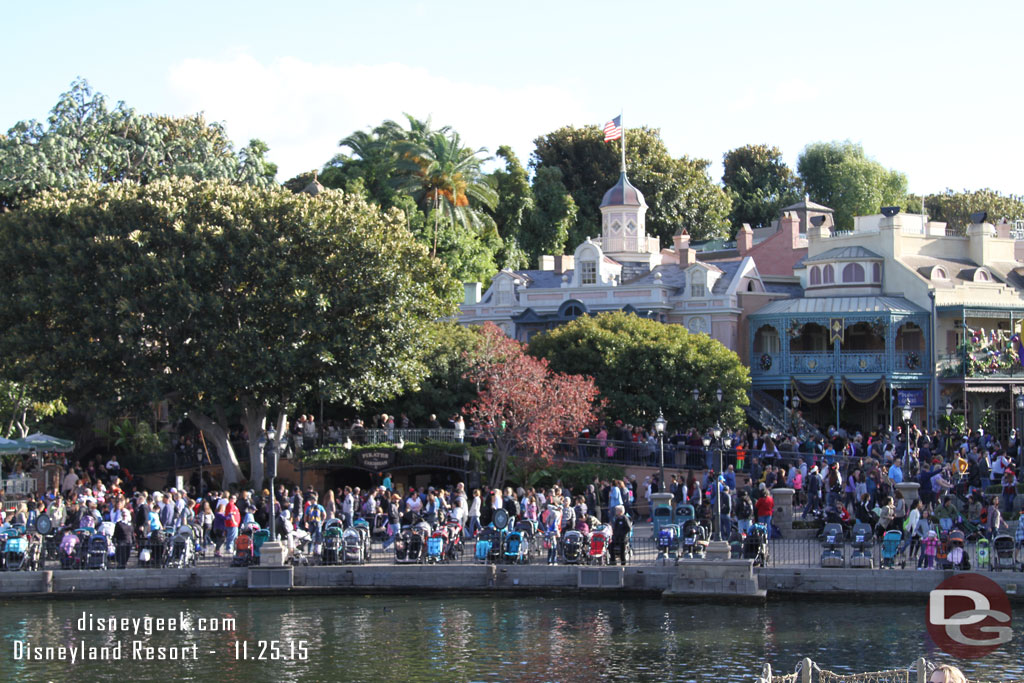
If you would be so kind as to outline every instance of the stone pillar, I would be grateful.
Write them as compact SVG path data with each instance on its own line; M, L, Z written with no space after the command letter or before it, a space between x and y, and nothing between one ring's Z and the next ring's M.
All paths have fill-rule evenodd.
M792 527L794 515L793 507L794 489L782 487L770 490L774 500L773 522L786 537L786 531L792 531Z
M896 483L896 489L901 492L908 506L912 505L919 497L919 490L920 484L916 482L906 482Z
M268 541L263 544L260 549L260 566L264 567L283 566L288 552L284 542L276 541Z

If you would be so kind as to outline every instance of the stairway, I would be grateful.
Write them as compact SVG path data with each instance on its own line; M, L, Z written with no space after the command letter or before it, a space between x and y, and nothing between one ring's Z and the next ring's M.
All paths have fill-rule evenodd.
M820 431L804 419L799 413L795 413L781 402L763 391L755 389L751 392L749 405L745 408L748 416L768 430L781 433L788 431L792 431L802 438L809 436L813 438L821 436Z

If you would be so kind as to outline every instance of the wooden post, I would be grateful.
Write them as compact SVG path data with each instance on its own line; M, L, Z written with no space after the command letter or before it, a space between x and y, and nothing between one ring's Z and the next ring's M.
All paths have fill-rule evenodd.
M922 657L917 660L915 666L917 683L927 683L928 673L926 660Z
M772 683L772 673L770 663L765 663L763 668L762 675L762 681L765 683Z
M810 658L803 658L801 665L801 678L800 676L801 683L811 683L811 678L813 666L813 663Z

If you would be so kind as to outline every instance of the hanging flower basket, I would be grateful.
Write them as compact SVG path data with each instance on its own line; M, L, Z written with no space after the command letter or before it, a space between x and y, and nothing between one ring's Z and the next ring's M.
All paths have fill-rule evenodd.
M916 352L912 352L907 355L906 360L906 365L908 369L912 370L916 370L920 368L921 364L921 360L920 355Z
M764 353L760 358L760 368L766 371L771 369L773 361L772 357L768 353Z

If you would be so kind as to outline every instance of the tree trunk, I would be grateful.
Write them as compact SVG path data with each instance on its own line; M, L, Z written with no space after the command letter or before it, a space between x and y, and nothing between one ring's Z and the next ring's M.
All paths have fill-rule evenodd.
M508 457L511 457L512 447L511 442L499 438L496 442L496 459L493 464L490 486L493 489L503 487L507 472Z
M203 413L195 412L190 412L187 417L202 431L205 438L216 447L223 470L223 477L222 484L225 486L242 481L242 473L236 456L228 438L228 431L226 426Z
M259 405L243 402L243 422L248 434L248 445L250 464L250 481L257 489L262 488L265 475L264 471L263 450L259 441L263 434L266 423L267 409L265 405Z

